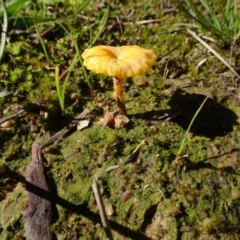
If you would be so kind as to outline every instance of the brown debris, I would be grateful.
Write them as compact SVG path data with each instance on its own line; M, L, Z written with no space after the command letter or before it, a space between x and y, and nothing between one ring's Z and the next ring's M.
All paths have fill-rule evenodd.
M41 148L39 144L34 143L32 146L32 161L28 166L26 170L26 190L27 190L25 207L22 214L25 219L25 234L26 240L52 240L52 235L50 231L50 226L52 217L51 196L44 174L44 171L41 154Z
M117 129L124 127L130 120L129 119L126 115L122 114L118 114L118 112L107 112L105 115L103 120L102 123L103 126L107 126L112 127L112 126Z
M87 109L86 109L75 118L65 127L52 136L41 145L41 149L45 149L44 148L49 146L54 143L60 141L69 131L77 126L80 121L85 119L88 115L90 118L91 111Z

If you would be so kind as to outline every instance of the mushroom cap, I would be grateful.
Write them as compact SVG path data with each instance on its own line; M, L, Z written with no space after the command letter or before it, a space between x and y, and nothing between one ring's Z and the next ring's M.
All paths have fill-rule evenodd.
M131 77L139 75L149 70L155 63L157 57L153 50L145 49L135 45L116 47L101 45L103 46L98 46L88 49L83 52L82 57L84 60L84 66L88 69L95 73L99 73L103 74L107 76L114 76L120 79L124 79L128 77Z

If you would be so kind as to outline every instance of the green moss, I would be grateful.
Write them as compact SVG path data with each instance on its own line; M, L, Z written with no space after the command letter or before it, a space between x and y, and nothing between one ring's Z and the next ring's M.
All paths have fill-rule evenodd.
M5 52L6 51L15 56L18 56L20 54L22 47L24 43L23 41L19 41L19 42L10 43L10 45L9 45L5 48Z
M98 178L104 203L112 203L115 212L110 217L112 224L114 239L141 239L137 233L141 232L153 239L231 239L239 234L239 217L237 213L240 193L239 162L239 138L240 127L236 124L239 120L239 87L235 80L218 59L210 55L206 49L188 36L183 29L176 28L174 23L184 22L189 23L179 12L162 13L166 6L175 4L170 2L161 5L156 1L121 2L110 3L110 13L107 26L96 45L127 45L135 43L145 47L154 49L159 57L156 64L149 73L125 80L124 97L128 110L129 124L121 130L97 125L98 120L103 117L100 113L92 119L92 125L80 131L73 130L59 142L44 150L45 173L54 198L58 196L82 209L78 212L57 204L58 218L51 228L59 239L104 239L105 235L99 221L98 212L91 187L93 178ZM0 75L1 91L7 86L13 95L0 99L0 115L4 117L34 101L42 99L42 107L26 112L12 121L13 125L10 129L0 128L0 135L2 143L0 151L0 163L7 171L1 175L0 189L1 207L7 210L0 213L0 239L14 239L14 236L23 237L23 222L20 218L24 200L24 190L17 182L22 181L25 169L31 158L31 146L34 141L43 142L66 125L85 108L92 110L102 104L115 111L116 106L112 96L112 80L102 75L93 74L95 100L90 100L90 90L86 83L81 65L77 62L70 76L66 92L66 111L64 117L60 108L54 80L54 68L59 63L61 73L67 69L75 53L71 39L76 38L81 53L98 31L100 19L105 10L105 5L97 5L91 1L86 7L79 12L81 1L75 5L63 3L56 4L58 19L69 32L65 32L58 23L43 37L46 47L51 55L51 60L48 65L40 45L33 43L27 33L25 39L17 35L11 36L10 43L6 48L0 67L1 71ZM212 96L214 100L209 99L194 123L188 138L204 137L206 133L200 129L210 129L213 135L206 140L199 139L191 142L185 150L186 156L180 159L174 159L195 110L201 103L205 95ZM37 3L32 8L22 9L18 16L48 16L47 5ZM137 159L110 172L104 172L108 168L121 163L128 159L133 151L144 139L147 143L141 148ZM217 43L210 43L225 59L229 60L230 50L227 46L223 47ZM234 45L231 57L232 63L237 69L239 56L239 47ZM53 26L53 20L38 25L42 32ZM161 21L147 24L141 21L155 19ZM30 132L32 123L37 124L36 132ZM198 69L198 63L206 58L207 62ZM164 55L176 46L179 47L167 55ZM131 90L138 92L136 96L131 94ZM27 30L34 34L34 27ZM44 118L44 113L48 113L48 118ZM16 173L9 175L8 171Z
M21 213L23 209L24 205L25 196L24 195L24 190L20 183L18 184L15 189L11 193L6 196L5 200L1 202L0 206L1 208L0 217L2 220L2 224L1 226L3 229L0 234L1 239L13 239L15 236L14 230L17 229L23 229L23 222L21 219ZM17 233L23 236L23 231L21 230L21 232Z

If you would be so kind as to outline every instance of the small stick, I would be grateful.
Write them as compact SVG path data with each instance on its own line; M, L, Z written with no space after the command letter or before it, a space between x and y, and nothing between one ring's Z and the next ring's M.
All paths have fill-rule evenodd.
M240 78L240 75L235 71L233 67L232 68L225 59L218 53L209 45L198 36L197 35L196 33L192 31L188 28L187 27L187 32L196 39L206 48L213 54L224 64L239 78Z
M38 100L36 101L32 103L31 103L25 107L24 107L16 112L8 116L4 117L0 119L0 125L5 122L11 119L20 115L25 112L35 108L37 105L39 108L41 101L42 100Z
M65 127L59 131L51 137L41 145L41 149L43 149L48 146L52 144L56 141L58 141L62 139L65 135L67 133L72 129L75 127L76 127L80 120L84 119L90 112L90 110L86 109L84 111L75 118Z
M34 40L33 42L36 44L38 44L40 39L41 36L42 37L48 33L55 28L53 27L55 26L51 27L47 29L41 33L40 32L40 36L37 34L37 36Z
M152 23L161 22L161 19L151 19L149 20L142 20L134 22L123 22L124 25L131 24L135 24L140 25Z
M103 202L103 201L99 188L99 186L96 179L94 179L93 182L92 186L97 204L99 211L102 223L103 226L108 240L113 240L113 238L110 225L108 220L107 217L105 209Z
M145 144L145 140L143 140L134 150L130 155L129 158L122 163L121 164L121 165L125 165L131 162L132 162L137 159L138 155L139 155L139 151L142 145L143 146Z
M115 165L111 166L105 170L105 172L109 172L113 170L117 169L122 166L127 164L136 160L139 154L139 151L142 145L143 146L145 144L145 140L143 140L134 150L130 155L127 160L126 160L120 164L119 165Z

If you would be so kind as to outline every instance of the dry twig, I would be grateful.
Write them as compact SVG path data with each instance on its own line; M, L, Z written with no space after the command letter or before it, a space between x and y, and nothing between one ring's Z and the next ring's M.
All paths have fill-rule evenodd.
M36 108L37 107L39 107L41 103L41 100L38 100L36 101L32 103L31 103L25 107L10 115L2 118L0 120L0 125L5 122L20 115L25 112Z
M92 186L97 204L99 211L102 223L103 226L108 240L113 240L113 238L110 225L108 220L107 217L105 209L103 202L103 201L99 188L99 186L96 179L94 179L93 182Z
M196 33L187 28L187 32L196 39L205 47L213 54L223 63L239 78L240 78L239 74L234 70L222 56L218 53L209 45L199 37L198 37Z
M69 131L75 127L76 127L80 120L85 119L87 115L91 114L90 113L90 110L86 109L84 111L75 118L65 127L51 137L41 145L41 149L43 149L48 146L52 144L57 141L61 140Z
M134 162L137 158L139 154L139 151L142 145L143 146L145 144L145 140L144 139L130 155L129 158L120 164L119 165L115 165L111 166L105 170L105 172L109 172L113 170L118 169L118 168L131 162Z

